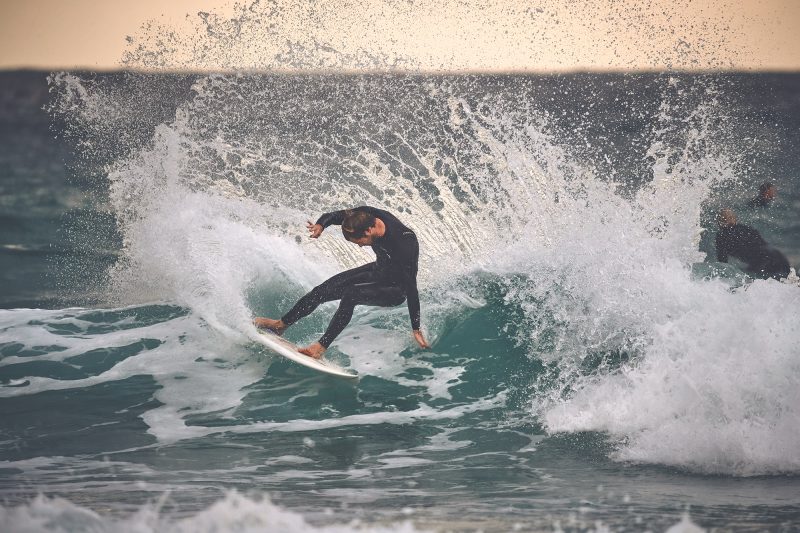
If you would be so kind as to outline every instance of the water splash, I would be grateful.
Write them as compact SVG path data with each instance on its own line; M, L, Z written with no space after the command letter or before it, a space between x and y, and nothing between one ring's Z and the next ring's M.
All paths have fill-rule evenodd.
M481 275L499 278L505 304L521 312L505 326L517 332L517 341L551 369L533 388L533 412L552 431L607 431L621 442L615 456L621 459L676 464L692 469L741 474L797 469L797 461L785 437L798 429L791 383L773 379L771 367L755 362L766 357L785 375L797 375L788 355L797 347L797 334L779 309L765 304L765 296L791 309L798 307L794 288L766 282L732 293L728 282L694 278L691 265L703 259L698 247L705 201L737 179L738 162L719 86L704 79L688 85L680 76L653 77L661 102L634 97L626 116L633 125L626 138L615 123L599 125L590 101L576 106L564 84L522 77L362 75L344 76L230 74L181 76L166 84L169 102L143 120L134 95L146 94L139 85L126 92L116 80L56 77L56 111L68 114L106 166L108 203L123 239L121 258L109 273L110 291L118 302L167 300L187 307L215 331L236 342L244 342L254 294L273 293L286 300L335 271L368 260L331 231L318 242L308 242L301 233L305 219L344 206L368 204L393 210L419 233L422 243L423 304L450 301L428 325L434 329L459 310L457 292L481 292ZM635 164L625 168L608 144L630 142L644 151L628 150ZM748 379L713 379L718 368L747 368ZM757 329L743 339L753 308L773 327ZM663 398L643 417L635 411L652 394ZM696 385L693 405L685 404L687 379ZM707 440L686 442L697 431L707 431ZM137 135L116 135L134 123ZM590 82L602 89L605 80L601 75ZM228 42L209 30L213 43ZM782 406L773 412L762 409L763 404Z
M407 1L378 4L365 0L355 0L344 3L299 3L282 0L257 0L224 5L212 11L193 13L181 24L151 21L130 37L122 63L127 68L202 71L341 72L509 72L530 70L619 69L723 69L750 62L749 53L735 39L745 22L737 19L734 13L715 11L687 0L666 4L652 0L637 3L635 7L623 2L591 5L553 0L543 0L534 5L499 4L486 0L467 2L440 0L423 4Z

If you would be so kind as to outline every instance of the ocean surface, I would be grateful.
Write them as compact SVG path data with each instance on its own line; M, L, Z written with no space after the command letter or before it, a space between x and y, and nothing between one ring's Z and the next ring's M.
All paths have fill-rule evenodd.
M2 72L0 87L0 531L388 531L798 531L800 519L800 286L747 277L737 264L716 263L714 213L727 206L800 267L800 74L604 74L463 76L68 73ZM433 347L423 352L413 342L406 308L361 308L325 356L361 374L357 383L328 377L286 361L254 342L253 316L280 316L306 291L337 271L370 261L370 252L348 244L333 227L316 242L306 238L305 224L325 211L367 204L392 211L420 235L422 324ZM331 302L287 331L287 338L302 345L318 339L336 307ZM760 183L770 180L778 187L778 198L769 208L747 208Z

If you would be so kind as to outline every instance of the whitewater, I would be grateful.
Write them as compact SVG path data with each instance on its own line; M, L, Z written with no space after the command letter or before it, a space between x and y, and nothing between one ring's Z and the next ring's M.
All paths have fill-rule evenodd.
M47 87L46 101L26 108L16 101L1 125L4 192L1 258L5 269L0 320L0 523L8 531L697 531L701 528L790 531L800 520L800 328L800 289L795 281L752 279L736 265L715 262L715 212L727 206L800 265L800 188L798 76L681 73L532 75L285 74L242 72L220 73L58 73L4 81ZM276 356L254 341L253 316L280 316L306 291L341 270L373 260L369 252L349 244L332 228L316 241L307 238L305 224L324 212L366 204L393 212L419 235L422 323L433 348L420 351L411 337L406 308L361 308L325 356L362 375L356 383L323 376ZM337 306L329 302L289 330L286 337L300 345L317 340ZM745 207L760 183L768 179L778 183L779 201L764 211ZM60 143L64 152L21 155L23 144ZM69 153L69 172L52 170Z

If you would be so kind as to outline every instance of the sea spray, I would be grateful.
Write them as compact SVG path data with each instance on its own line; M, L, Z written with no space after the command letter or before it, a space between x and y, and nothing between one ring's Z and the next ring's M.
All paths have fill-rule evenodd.
M50 172L56 166L22 122L12 122L0 158L3 175L19 146L35 152L36 165L5 186L3 225L12 281L52 243L64 298L92 309L10 309L0 313L1 522L49 529L84 526L102 530L266 529L413 529L402 522L443 530L697 530L684 513L705 528L781 529L798 522L796 441L795 288L745 279L735 266L713 262L714 213L721 207L741 208L763 180L779 181L779 198L770 209L738 213L796 263L797 241L797 75L745 73L584 73L541 75L496 73L508 42L536 59L557 50L560 65L591 64L610 50L625 67L643 56L655 65L729 66L739 51L734 13L710 20L707 8L682 0L654 13L620 2L609 8L552 1L512 7L487 1L476 17L459 18L463 3L294 3L277 0L248 1L189 16L181 27L153 22L130 37L124 64L131 72L54 74L51 79L53 130L75 150L70 170L91 197L76 203L66 189ZM308 240L304 227L321 212L363 203L387 208L416 230L423 244L420 278L424 327L434 349L418 350L410 334L407 308L361 308L327 355L363 376L356 385L313 374L252 344L252 315L279 316L312 286L336 271L372 260L330 228L319 240ZM424 22L433 18L441 34L456 24L473 61L482 41L495 40L481 59L495 74L421 75L421 69L437 69L448 50ZM336 306L330 302L286 332L298 344L319 338ZM61 233L41 215L81 204ZM607 20L647 37L645 44L602 29ZM501 11L506 21L477 34L469 28ZM420 54L411 62L397 42L412 42ZM33 92L14 88L9 93L15 107ZM153 69L180 68L179 74L153 73Z
M529 307L530 341L538 355L553 362L554 373L541 378L534 397L534 409L551 432L606 431L620 444L613 456L622 460L670 464L702 472L746 475L797 470L799 459L791 436L800 433L795 382L800 336L785 310L797 308L800 298L796 287L765 280L732 291L731 283L716 279L695 279L689 267L704 256L695 250L701 230L702 205L713 188L735 177L725 158L702 149L707 142L702 129L688 128L684 150L668 150L655 159L653 181L640 189L629 205L614 204L606 192L593 199L591 193L572 219L552 226L564 230L556 252L544 248L510 261L516 270L526 269L531 281L510 287L509 297ZM714 109L704 105L692 116L705 116ZM658 139L651 154L665 149Z
M736 141L727 133L734 120L724 111L723 85L717 82L686 81L675 75L658 79L662 100L637 104L642 127L630 131L634 147L650 139L638 165L608 177L603 145L585 136L589 130L602 137L604 128L568 132L550 109L510 105L516 94L542 92L524 79L487 85L482 78L383 76L309 76L212 75L195 77L190 97L176 101L173 120L155 126L146 148L124 153L108 167L109 196L124 243L122 257L110 273L110 288L120 302L166 298L188 307L212 327L236 343L263 291L288 281L294 288L269 305L270 313L279 313L297 296L330 273L370 260L363 252L346 246L332 229L316 242L303 236L304 222L325 211L363 204L391 209L416 230L422 243L420 283L432 338L446 334L450 316L462 315L465 291L478 306L486 302L481 276L497 277L514 321L504 326L549 372L529 379L535 415L552 431L595 430L612 432L626 442L613 456L631 459L638 431L609 428L608 415L594 416L583 407L577 420L566 413L592 390L617 389L623 377L647 371L658 357L740 361L730 353L747 314L738 303L750 293L730 292L729 282L694 278L691 268L705 257L698 249L707 201L739 178ZM659 452L652 462L672 462L693 469L744 473L795 468L792 457L780 468L782 433L793 431L791 400L786 391L772 388L787 415L767 424L782 428L764 445L776 452L723 452L707 466L709 443L692 460L689 446L673 462ZM753 332L754 343L779 358L797 344L790 326L776 333ZM748 392L750 385L733 383L727 392L700 393L701 410L714 420L714 402ZM662 404L665 418L682 413L679 389L667 389ZM63 98L80 100L93 117L92 103L70 77ZM705 315L720 319L715 334L701 334ZM791 308L796 302L789 287L773 287ZM391 312L391 328L405 329L402 313ZM724 421L718 435L710 434L707 443L729 438ZM737 356L754 362L756 352L738 349ZM750 410L735 411L732 420L751 419ZM781 315L775 310L768 321L781 325ZM390 100L400 103L389 110L379 103ZM687 421L689 433L701 423ZM634 455L647 463L647 451Z

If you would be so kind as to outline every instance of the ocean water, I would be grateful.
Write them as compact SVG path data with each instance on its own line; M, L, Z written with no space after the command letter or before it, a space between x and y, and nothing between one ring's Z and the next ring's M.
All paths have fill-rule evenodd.
M728 205L800 267L800 74L606 74L461 76L70 73L0 73L0 497L0 529L7 531L691 531L795 531L800 525L800 286L749 278L738 267L714 262L714 212ZM361 373L356 383L320 375L279 358L253 342L252 316L279 316L303 293L335 272L370 260L370 253L347 244L333 227L316 242L305 238L305 222L326 211L365 204L390 209L419 233L422 253L419 280L424 328L433 347L423 352L412 342L406 308L358 308L353 321L325 356ZM296 343L312 342L323 332L336 304L326 304L286 333ZM778 199L768 210L745 207L765 179L777 183Z

